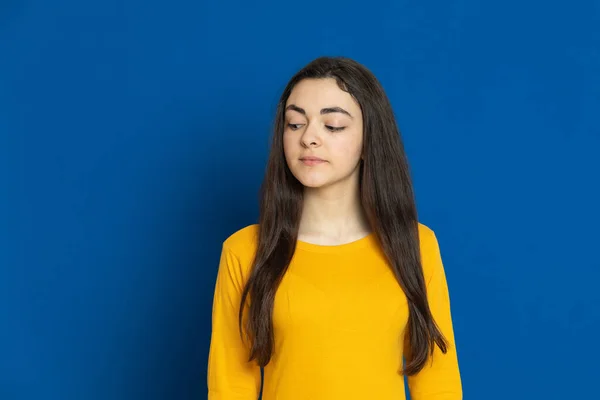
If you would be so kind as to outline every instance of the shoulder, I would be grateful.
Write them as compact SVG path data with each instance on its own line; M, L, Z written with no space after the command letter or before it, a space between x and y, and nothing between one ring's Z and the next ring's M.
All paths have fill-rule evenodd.
M419 227L418 231L419 235L419 243L423 270L426 280L429 280L434 273L438 270L443 269L443 268L438 241L435 233L433 229L426 225L419 223Z
M424 224L419 222L418 225L418 229L419 239L421 247L431 245L433 241L437 241L436 236L433 230L428 226Z
M258 224L253 224L244 227L231 234L223 243L223 250L229 252L239 259L240 263L248 266L253 262L258 240Z

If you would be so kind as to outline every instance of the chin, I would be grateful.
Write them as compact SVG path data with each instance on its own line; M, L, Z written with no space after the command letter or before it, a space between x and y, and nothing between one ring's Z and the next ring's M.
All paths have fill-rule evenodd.
M316 176L307 176L303 174L294 174L296 178L304 187L311 188L320 188L326 186L330 181L322 177Z
M326 181L324 181L312 179L298 179L301 184L305 187L310 188L320 188L328 185Z
M301 183L305 188L318 189L327 186L327 184L323 183L316 183L312 182L306 183L301 181Z

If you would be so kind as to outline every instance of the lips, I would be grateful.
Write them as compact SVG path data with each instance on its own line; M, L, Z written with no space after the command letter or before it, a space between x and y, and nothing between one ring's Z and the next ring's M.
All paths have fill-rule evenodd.
M325 163L326 163L326 161L317 157L311 156L307 157L304 157L300 158L300 160L304 165L311 166L319 165Z
M320 162L326 161L317 157L313 157L311 156L309 157L303 157L299 159L302 161Z

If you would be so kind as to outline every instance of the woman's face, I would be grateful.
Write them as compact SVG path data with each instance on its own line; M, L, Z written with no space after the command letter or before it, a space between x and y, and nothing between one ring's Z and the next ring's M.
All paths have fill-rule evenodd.
M285 157L292 174L306 187L319 188L347 182L358 181L359 166L362 153L363 139L363 123L361 108L351 95L339 88L334 78L325 79L305 79L296 84L287 100L285 112L285 125L283 139Z

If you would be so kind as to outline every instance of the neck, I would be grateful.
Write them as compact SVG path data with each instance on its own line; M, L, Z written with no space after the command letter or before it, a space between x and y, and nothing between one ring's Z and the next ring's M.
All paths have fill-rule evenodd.
M343 188L336 187L322 188L305 188L304 192L303 209L300 223L299 236L300 240L330 244L341 243L355 240L364 236L370 232L369 226L360 199L360 195L357 184Z

